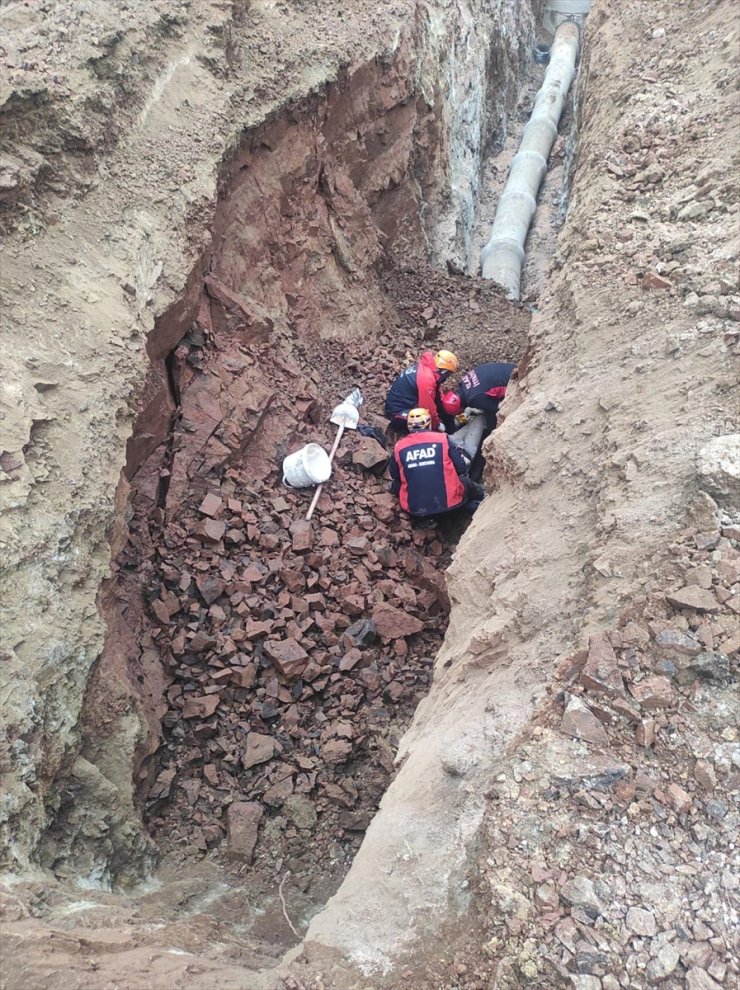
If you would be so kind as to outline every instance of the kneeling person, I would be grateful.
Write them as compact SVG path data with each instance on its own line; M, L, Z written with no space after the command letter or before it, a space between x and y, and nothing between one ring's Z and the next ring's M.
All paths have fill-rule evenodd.
M399 497L401 508L413 517L428 517L461 508L474 512L484 495L483 488L466 477L470 462L462 449L451 444L446 434L432 430L431 416L425 408L414 408L408 414L409 435L397 441L390 463L392 481L391 492Z

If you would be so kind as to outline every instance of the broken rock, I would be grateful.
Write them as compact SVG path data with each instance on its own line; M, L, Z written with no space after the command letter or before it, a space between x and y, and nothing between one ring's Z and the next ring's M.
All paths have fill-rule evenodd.
M345 631L344 635L352 647L358 647L365 646L371 643L376 639L378 634L375 624L372 620L362 619L350 625Z
M685 608L701 612L717 611L720 607L713 592L694 585L685 587L674 592L666 593L666 599L677 608Z
M242 765L245 770L271 759L275 752L275 741L271 736L253 732L248 735L246 750L242 758Z
M321 756L328 765L337 765L343 762L348 758L352 751L352 746L350 742L340 739L332 739L322 745L321 750Z
M213 493L208 493L199 506L199 512L204 515L211 517L215 516L221 507L222 501L220 497Z
M421 632L424 627L422 621L386 603L380 603L373 608L372 619L378 634L382 639L390 640L415 634Z
M656 644L664 649L684 655L692 656L698 654L702 648L700 643L692 636L686 634L674 629L667 629L660 632L656 637Z
M294 824L297 828L309 830L314 828L317 822L317 814L315 806L311 799L301 795L295 794L290 794L284 801L282 808L283 815Z
M720 985L713 979L709 975L702 967L692 967L686 974L686 990L720 990Z
M669 804L678 814L683 814L688 811L691 805L691 797L684 789L677 784L673 783L666 789L666 797Z
M585 876L577 875L560 889L560 897L569 907L581 909L589 919L594 920L605 913L605 906L597 895L592 881Z
M700 449L698 461L698 471L702 485L720 504L730 507L737 504L740 499L740 433L735 433L713 438Z
M388 453L377 440L372 437L361 437L352 457L352 462L361 466L367 470L371 470L385 464L388 460Z
M673 945L668 943L661 946L656 955L648 964L646 970L646 976L650 984L661 982L673 973L679 963L680 955L678 949Z
M563 733L577 739L581 739L589 744L600 747L608 747L608 737L602 724L583 701L576 697L571 697L562 719L560 728Z
M657 926L655 918L652 912L638 907L633 907L628 910L626 917L626 924L629 930L636 935L643 937L651 937L657 934Z
M263 798L264 802L272 807L280 807L283 803L293 792L294 788L292 778L289 776L273 785L265 791Z
M643 680L638 683L630 685L630 692L642 707L649 709L654 709L673 706L676 702L676 693L669 679L664 676L655 676Z
M229 855L251 864L255 847L258 837L259 825L264 814L264 810L261 804L257 802L235 802L229 806L226 814L227 824L227 846Z
M218 543L223 537L226 530L226 524L225 522L212 519L208 519L200 526L197 532L204 541L211 543Z
M206 718L212 715L216 710L220 702L220 698L218 694L212 694L204 696L188 698L182 712L184 718Z
M588 690L609 695L624 695L624 687L621 674L618 667L616 655L606 634L600 633L590 637L588 657L581 676L581 682Z
M311 523L305 519L296 520L290 525L290 529L292 540L292 548L295 553L304 553L312 549L313 545L313 533Z
M211 575L196 579L196 584L201 595L208 606L216 601L221 595L225 588L225 582Z
M274 665L285 678L292 679L300 675L308 661L308 654L298 641L292 638L288 638L280 641L267 641L264 647L267 654L272 660Z

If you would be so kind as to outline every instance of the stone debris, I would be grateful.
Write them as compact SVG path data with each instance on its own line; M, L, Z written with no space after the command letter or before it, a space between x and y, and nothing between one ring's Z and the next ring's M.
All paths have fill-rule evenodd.
M424 624L417 618L405 612L386 603L380 603L373 608L372 617L376 632L382 639L389 640L397 639L421 632Z
M309 857L335 864L351 857L393 772L394 720L409 717L429 687L434 653L446 627L448 605L443 570L450 558L450 544L440 528L416 528L400 511L381 474L389 454L376 439L346 432L342 453L311 522L304 520L311 493L262 483L271 476L279 485L280 456L264 464L257 448L249 456L257 477L245 485L243 469L226 466L179 489L180 509L157 537L150 583L151 628L144 644L159 651L168 676L162 740L148 806L149 823L170 842L186 842L203 852L224 842L229 856L250 862L253 855L268 872L307 840L299 832L315 829ZM326 433L326 447L336 428L323 421L290 420L288 411L281 412L281 428L288 422L288 450ZM183 413L193 430L184 431L178 453L201 462L204 456L198 417L204 415L183 391ZM210 389L217 367L203 360L196 383ZM132 526L132 547L145 557L149 536ZM210 404L203 435L215 444L211 418L215 407ZM298 369L287 363L292 390L300 379ZM383 383L390 374L391 361L376 372ZM172 485L181 485L175 468ZM337 363L346 359L338 346Z
M605 914L605 908L602 902L596 894L592 880L587 877L577 875L570 881L564 884L560 891L560 897L575 913L586 916L589 921L593 921L600 915Z
M740 503L740 432L712 438L700 449L698 461L698 471L702 484L710 495L721 505L735 511Z
M590 637L587 661L581 676L581 681L588 690L609 695L618 695L624 693L624 686L621 674L619 670L615 653L608 638L604 633Z
M644 937L653 937L657 932L657 926L654 914L650 911L639 907L634 907L629 909L626 916L626 924L630 931L637 935Z
M700 612L707 612L718 611L719 605L716 597L711 591L695 586L689 586L667 594L666 599L678 608L694 610Z
M590 637L587 649L565 659L560 677L521 741L503 764L491 788L484 871L497 909L484 923L484 951L504 987L575 987L626 990L655 986L668 990L723 990L738 983L738 959L733 953L727 912L733 913L740 884L731 865L736 835L740 829L738 768L736 616L730 604L740 579L738 540L720 536L719 519L716 530L687 528L670 548L671 590L652 592L625 608L616 626Z
M227 828L227 836L226 840L229 855L251 863L258 836L259 825L264 813L264 807L258 802L234 802L229 806L226 814Z
M389 454L388 450L384 449L380 443L372 437L361 437L356 447L351 456L352 463L360 466L368 470L372 470L386 465L389 458Z
M578 697L572 697L566 708L559 729L565 734L584 741L595 746L608 747L608 738L602 723L597 719L589 708Z

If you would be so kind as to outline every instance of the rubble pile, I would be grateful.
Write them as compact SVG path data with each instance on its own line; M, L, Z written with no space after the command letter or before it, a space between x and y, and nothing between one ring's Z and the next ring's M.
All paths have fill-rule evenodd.
M167 753L149 796L149 818L155 828L173 829L202 851L227 839L229 853L251 862L260 820L277 816L284 839L319 828L326 841L363 833L393 770L392 737L397 718L407 719L428 687L433 654L446 625L448 606L442 573L450 552L434 529L416 530L398 513L385 481L367 475L361 465L370 445L377 447L384 465L387 456L376 440L353 436L346 441L348 466L336 468L329 510L322 503L314 521L306 523L307 494L286 489L249 490L234 470L168 527L165 543L159 550L161 578L150 606L158 624L150 635L160 647L172 682L167 692L168 709L163 718Z
M709 990L736 985L738 964L730 934L736 930L739 882L736 866L740 756L737 721L737 681L740 644L740 526L727 516L714 529L686 529L674 547L668 587L635 601L612 631L592 635L587 649L564 661L549 698L525 739L492 782L489 796L493 807L477 890L485 922L477 937L478 968L452 963L446 978L462 988L529 986L600 990L653 986Z
M389 489L382 409L389 383L422 350L455 344L463 370L478 360L516 356L526 337L529 313L510 306L497 292L463 278L407 268L399 275L385 274L396 326L379 327L377 339L337 340L273 329L268 342L218 281L209 276L196 321L171 355L175 408L167 440L146 457L147 434L139 441L146 454L134 477L128 543L114 566L119 599L128 603L127 621L138 626L139 666L161 665L166 699L152 698L162 733L151 744L137 775L148 822L160 847L200 853L219 847L242 863L264 864L267 873L289 862L294 873L320 860L323 874L343 873L391 777L397 739L429 686L433 658L445 632L448 606L443 573L461 525L415 528L401 513ZM313 489L294 491L282 483L281 466L284 456L315 440L329 450L337 429L327 421L333 405L358 384L365 396L360 423L376 429L375 436L345 432L331 476L311 523L304 520Z
M385 277L385 289L393 300L401 322L404 328L420 328L420 348L446 347L453 349L461 360L461 372L476 364L493 360L518 363L525 351L531 316L528 306L506 300L500 287L489 281L447 275L437 269L417 263L413 266L400 264L387 270Z

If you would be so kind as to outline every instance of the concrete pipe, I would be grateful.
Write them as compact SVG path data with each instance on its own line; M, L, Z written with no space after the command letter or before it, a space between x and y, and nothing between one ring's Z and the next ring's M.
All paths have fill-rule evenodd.
M509 299L519 299L521 272L524 257L524 244L536 207L536 196L547 169L547 159L557 134L557 128L567 93L574 76L579 44L579 29L574 23L566 22L557 29L551 49L550 61L542 86L537 95L531 117L525 128L519 151L513 160L507 182L498 203L490 238L481 253L482 275L505 288Z

